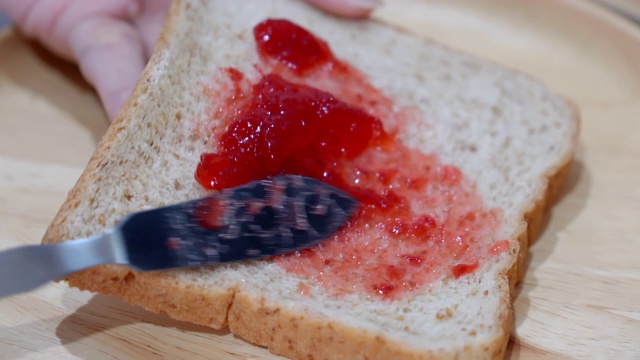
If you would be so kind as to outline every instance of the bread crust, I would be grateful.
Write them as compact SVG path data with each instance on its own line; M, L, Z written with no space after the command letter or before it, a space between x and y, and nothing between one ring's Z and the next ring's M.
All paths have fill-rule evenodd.
M294 358L323 359L397 359L495 358L504 358L513 322L512 302L517 283L521 281L525 273L525 260L529 244L539 235L545 212L551 207L568 175L573 155L569 154L554 170L547 174L546 187L524 215L522 230L517 237L520 248L511 265L501 276L505 276L509 289L500 300L505 311L501 314L500 334L484 343L471 344L453 351L443 349L421 354L403 344L382 337L373 333L270 304L263 299L257 299L236 288L231 288L205 292L201 287L185 286L177 278L166 273L138 273L121 266L100 266L70 276L66 279L70 286L107 295L120 297L132 305L139 306L156 313L165 313L173 318L218 329L228 326L233 333L255 344L269 348L274 353ZM136 105L136 101L150 87L151 71L159 60L152 58L140 81L118 117L104 136L86 168L44 236L43 243L55 243L69 238L63 225L74 208L78 206L79 199L85 196L89 184L99 175L100 169L118 133L125 130L128 115ZM167 40L171 30L171 19L182 6L182 0L177 0L172 4L167 22L156 45L156 49L170 46ZM579 116L574 106L574 121L578 124Z
M177 279L165 273L147 273L135 272L123 267L113 266L100 266L67 277L69 285L81 289L121 298L130 304L140 306L154 313L165 313L175 319L218 329L222 329L227 326L227 314L234 298L235 293L233 288L205 292L202 288L197 288L193 286L186 286Z

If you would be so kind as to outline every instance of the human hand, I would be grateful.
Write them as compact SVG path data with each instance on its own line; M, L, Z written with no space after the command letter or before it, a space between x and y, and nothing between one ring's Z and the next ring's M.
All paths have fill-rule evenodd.
M106 1L84 0L0 0L0 10L9 16L26 35L33 38L58 55L78 64L83 76L95 87L108 115L109 119L114 119L122 106L131 93L149 58L161 29L171 0L112 0ZM306 0L310 3L330 12L347 17L365 17L377 4L378 0Z

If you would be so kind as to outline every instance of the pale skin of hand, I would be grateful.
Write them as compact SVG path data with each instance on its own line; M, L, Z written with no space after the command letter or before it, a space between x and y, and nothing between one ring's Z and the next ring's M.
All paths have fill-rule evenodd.
M0 10L9 16L26 36L34 38L57 55L78 64L83 75L96 89L109 119L114 119L122 106L131 93L151 54L170 4L170 0L0 0ZM377 5L378 0L306 0L317 7L340 16L351 17L364 17Z

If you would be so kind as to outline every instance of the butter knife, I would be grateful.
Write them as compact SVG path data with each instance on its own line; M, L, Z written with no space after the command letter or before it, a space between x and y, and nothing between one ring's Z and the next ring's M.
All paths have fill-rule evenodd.
M76 272L102 264L122 264L139 271L148 271L201 266L263 258L307 248L329 237L341 228L358 207L358 202L347 193L320 181L305 177L289 175L250 183L234 188L221 191L206 197L169 206L129 214L115 227L99 235L55 244L23 246L0 252L0 298L28 291Z

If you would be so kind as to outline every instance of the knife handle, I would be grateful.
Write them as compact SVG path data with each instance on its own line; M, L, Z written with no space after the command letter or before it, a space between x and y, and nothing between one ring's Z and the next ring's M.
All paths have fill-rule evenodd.
M127 263L126 255L118 238L110 232L98 236L56 244L44 245L33 245L18 247L0 252L0 298L32 290L51 281L58 280L70 274L98 265L109 263Z

